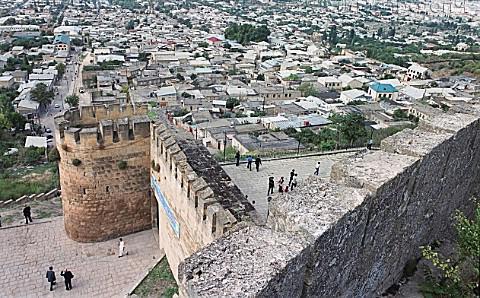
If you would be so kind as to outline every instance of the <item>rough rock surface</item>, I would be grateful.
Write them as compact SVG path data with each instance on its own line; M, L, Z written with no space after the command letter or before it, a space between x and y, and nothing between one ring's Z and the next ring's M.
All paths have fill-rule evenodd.
M354 209L363 202L368 192L363 189L357 189L333 184L315 176L311 176L305 182L305 186L298 190L284 194L277 194L272 200L269 207L270 213L268 224L276 230L287 232L302 232L309 239L313 240L322 234L340 219L345 214Z
M307 254L304 250L307 242L292 234L280 234L266 228L257 226L238 226L238 229L217 240L198 253L191 256L179 269L179 275L183 277L183 285L188 284L186 296L209 297L242 297L249 293L255 293L259 297L298 297L301 293ZM278 282L279 277L283 282Z

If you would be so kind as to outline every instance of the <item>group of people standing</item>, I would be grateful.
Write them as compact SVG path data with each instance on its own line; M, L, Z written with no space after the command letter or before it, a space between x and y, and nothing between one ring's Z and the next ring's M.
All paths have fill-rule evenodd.
M289 179L288 184L285 185L285 180L283 176L278 180L278 192L281 193L287 192L292 190L297 187L297 182L298 184L297 177L298 175L293 168L289 175ZM267 196L274 193L275 185L275 178L273 177L269 177Z
M64 279L66 290L68 291L72 289L72 280L74 276L70 270L66 269L63 272L62 270L60 275L64 278ZM47 281L49 282L50 286L50 291L53 291L56 284L56 277L54 269L53 271L53 266L50 266L46 274ZM123 239L121 237L119 240L119 249L118 256L119 258L125 256L123 255L128 255L128 251L126 249L125 243Z
M61 276L63 276L67 292L68 291L72 289L72 284L71 282L74 276L70 270L66 269L63 271L61 271ZM50 266L49 269L46 274L47 281L49 282L50 286L50 291L54 291L54 285L56 285L56 280L55 271L53 270L53 266Z
M255 163L255 167L257 172L259 172L260 166L262 163L260 156L257 156L255 159L252 155L248 155L246 159L247 163L247 170L248 168L251 172L252 170L252 163ZM239 151L237 151L235 155L236 163L237 168L240 164L240 160L241 156Z

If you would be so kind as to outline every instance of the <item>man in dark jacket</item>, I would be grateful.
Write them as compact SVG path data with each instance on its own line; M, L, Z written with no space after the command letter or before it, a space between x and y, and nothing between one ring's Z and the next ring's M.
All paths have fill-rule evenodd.
M65 277L64 278L66 289L67 290L71 290L72 288L71 280L72 280L74 276L71 271L70 271L67 269L64 270L66 271L61 271L61 276Z
M259 168L262 163L260 158L258 155L255 160L256 170L258 172L259 172Z
M273 194L274 190L274 177L269 177L268 189L267 196L271 194Z
M50 291L53 291L53 285L54 285L56 280L55 273L52 266L50 266L48 272L47 270L46 277L47 279L50 284Z
M29 221L32 222L31 214L31 210L30 206L25 206L24 210L23 208L23 213L26 221L26 225L27 223L28 225Z
M235 155L236 162L236 166L238 167L240 162L240 153L238 150Z

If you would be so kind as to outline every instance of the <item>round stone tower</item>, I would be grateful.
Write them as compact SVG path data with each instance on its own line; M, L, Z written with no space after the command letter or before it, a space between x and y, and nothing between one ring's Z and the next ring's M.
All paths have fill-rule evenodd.
M61 157L59 165L65 228L68 236L74 240L82 242L94 242L121 236L151 227L149 188L150 148L150 134L149 121L144 107L122 106L115 104L107 106L88 106L70 110L55 118L55 135L57 147Z

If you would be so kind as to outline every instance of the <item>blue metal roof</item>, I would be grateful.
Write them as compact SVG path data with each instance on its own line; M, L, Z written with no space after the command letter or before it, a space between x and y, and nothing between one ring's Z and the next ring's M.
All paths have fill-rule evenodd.
M381 93L391 93L398 92L398 91L393 85L389 84L384 84L377 82L370 84L370 88L375 91Z
M56 44L61 43L65 44L70 45L70 37L68 35L64 34L58 34L60 35L56 35L54 40L53 43Z

